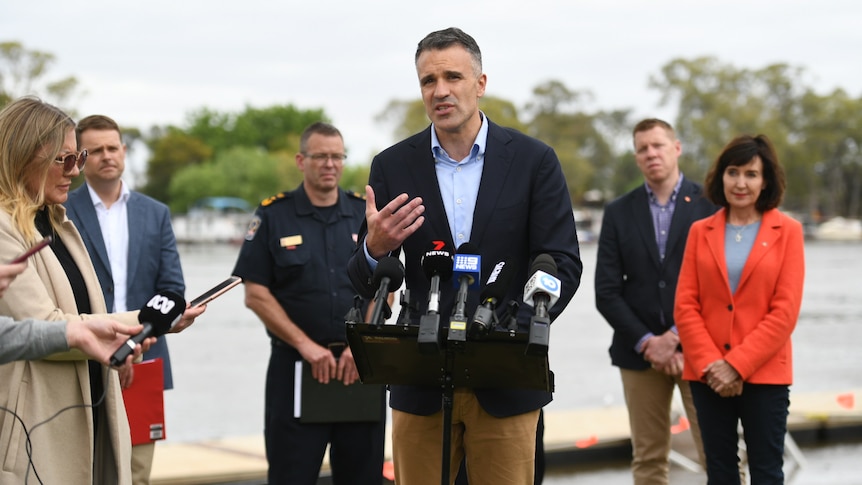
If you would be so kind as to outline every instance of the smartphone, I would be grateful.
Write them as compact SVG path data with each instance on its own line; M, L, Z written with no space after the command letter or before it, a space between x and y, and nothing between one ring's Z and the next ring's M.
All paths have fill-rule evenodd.
M242 282L242 278L235 276L231 276L191 301L189 306L193 307L205 304L215 299Z
M11 260L8 264L17 264L25 261L31 256L37 252L44 248L52 242L52 237L49 235L43 239L20 255Z

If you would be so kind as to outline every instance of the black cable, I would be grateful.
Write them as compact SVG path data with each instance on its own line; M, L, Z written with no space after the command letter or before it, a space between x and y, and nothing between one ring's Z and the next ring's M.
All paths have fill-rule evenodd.
M31 434L41 426L46 424L57 418L63 413L70 410L78 408L95 408L101 405L106 398L107 390L108 385L105 385L101 397L93 404L85 404L73 405L62 408L48 418L36 424L28 431L23 419L13 411L3 406L0 406L0 411L5 411L12 415L21 425L26 437L25 444L25 449L28 459L27 471L25 475L25 485L28 485L31 467L36 478L40 485L44 485L36 469L34 461L33 463ZM103 379L108 376L103 373Z

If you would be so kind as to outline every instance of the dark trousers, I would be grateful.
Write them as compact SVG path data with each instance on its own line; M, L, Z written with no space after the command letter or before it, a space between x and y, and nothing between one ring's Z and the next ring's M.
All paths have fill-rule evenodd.
M382 483L385 431L385 400L381 400L381 418L378 422L306 424L293 417L294 403L294 389L296 353L291 349L273 346L266 381L264 438L268 463L268 485L316 485L327 444L330 444L330 462L333 484L338 485L378 485Z
M746 445L750 475L752 485L784 484L783 464L784 444L789 404L789 387L784 385L744 384L743 392L740 396L725 398L721 397L705 384L700 382L691 382L691 390L699 421L707 464L708 484L713 485L740 484L738 462L738 422L742 424L744 441Z

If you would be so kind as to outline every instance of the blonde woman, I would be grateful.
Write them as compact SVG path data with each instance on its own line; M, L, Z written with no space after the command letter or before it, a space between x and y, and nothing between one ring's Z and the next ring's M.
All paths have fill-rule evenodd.
M77 150L73 121L58 108L30 96L11 102L0 113L0 261L8 261L47 236L54 237L49 247L31 256L28 266L9 286L0 302L0 314L19 319L79 321L107 316L103 295L83 241L72 223L66 218L63 206L72 181L86 161L87 152ZM49 484L92 485L130 484L130 437L117 372L74 350L53 355L43 360L19 361L0 366L0 405L8 410L0 413L0 485L24 483L28 480ZM203 309L188 309L173 331L180 331L190 325ZM109 318L128 325L137 325L137 311L111 314Z

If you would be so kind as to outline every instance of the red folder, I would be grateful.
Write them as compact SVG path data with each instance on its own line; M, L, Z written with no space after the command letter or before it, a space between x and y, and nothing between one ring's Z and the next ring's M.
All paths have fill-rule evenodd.
M164 402L163 398L164 386L163 363L161 359L152 359L134 365L134 377L131 387L122 390L131 433L132 445L145 444L165 439L164 412Z

